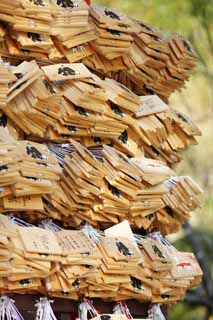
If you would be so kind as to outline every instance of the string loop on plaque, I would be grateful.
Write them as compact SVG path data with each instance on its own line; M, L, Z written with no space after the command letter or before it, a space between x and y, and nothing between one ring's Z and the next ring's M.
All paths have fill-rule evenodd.
M99 238L102 236L104 236L104 232L103 232L99 230L97 230L91 226L91 225L87 223L88 224L85 224L82 228L82 230L88 238L89 238L97 244L99 243Z
M24 320L24 319L20 313L15 305L15 301L10 298L6 296L2 296L0 299L0 320Z
M113 313L116 314L121 314L125 315L128 320L134 319L133 318L127 305L125 302L118 302L114 307L113 309Z
M98 316L98 312L97 311L94 307L91 301L87 299L83 299L85 300L80 304L78 309L79 317L80 320L87 320L88 318L88 312L90 316L92 318L94 318Z
M153 320L166 320L166 319L162 311L161 310L161 305L159 304L153 304L149 310L148 313L148 317Z
M46 219L48 220L41 221L39 225L39 227L43 229L48 230L55 232L58 232L63 230L63 228L62 228L51 220L52 219Z
M55 316L51 305L53 302L53 300L49 300L48 298L40 298L40 300L36 302L35 307L36 305L37 310L36 311L36 320L57 320L56 316Z

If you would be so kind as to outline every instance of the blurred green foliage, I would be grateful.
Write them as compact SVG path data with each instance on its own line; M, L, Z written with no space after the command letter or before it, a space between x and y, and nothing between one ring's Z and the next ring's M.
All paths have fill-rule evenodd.
M213 151L213 147L211 143L211 139L213 122L213 0L178 0L174 1L168 0L93 0L93 3L115 8L127 13L131 17L144 21L165 32L175 32L185 36L191 41L198 55L199 59L198 66L191 80L182 91L172 95L170 99L170 104L179 109L181 109L190 115L198 124L203 131L203 135L199 140L199 146L190 150L185 156L187 160L186 166L190 171L207 189L213 185L212 163ZM183 167L180 166L181 172Z
M212 246L213 240L213 139L213 0L106 0L93 0L92 3L114 8L127 13L130 16L136 19L141 20L167 33L172 32L178 33L188 38L192 43L199 57L199 63L191 79L186 85L184 89L172 95L170 99L170 105L189 114L197 123L200 127L202 131L202 137L198 138L199 145L190 149L184 156L184 161L177 168L179 174L190 174L194 178L203 186L205 193L202 209L193 214L192 224L203 233L207 243L210 242L210 248L205 246L206 254L213 263ZM207 316L203 307L192 308L186 304L180 303L173 308L169 318L173 320L212 319ZM177 243L181 250L190 249L184 238Z

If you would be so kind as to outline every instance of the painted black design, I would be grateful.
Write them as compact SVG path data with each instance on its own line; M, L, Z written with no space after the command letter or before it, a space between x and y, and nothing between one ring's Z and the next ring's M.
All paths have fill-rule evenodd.
M131 277L131 281L133 288L137 290L144 291L144 288L142 284L141 280L138 279L134 277Z
M30 279L22 279L21 281L20 279L20 284L25 287L28 286L32 283L32 280Z
M170 217L175 218L175 214L174 213L170 207L165 208L167 209L167 213Z
M124 24L119 24L119 27L126 29L130 28L129 27L128 25Z
M75 6L75 5L72 0L57 0L57 5L62 7L65 8L74 8Z
M119 250L119 252L125 256L130 257L132 254L129 249L129 248L124 245L121 241L116 241L116 245L118 250Z
M168 300L170 297L170 295L161 295L161 298L165 300Z
M152 247L155 253L159 258L164 259L165 259L165 257L158 247L154 244L152 244Z
M107 9L104 10L106 16L108 16L113 19L120 20L120 18L116 13L111 10Z
M47 90L52 94L56 94L56 91L49 82L45 79L44 78L43 82Z
M96 144L101 144L102 143L102 139L99 137L94 137L94 139L93 139Z
M43 0L29 0L30 2L38 6L45 6L45 2L44 4Z
M22 79L24 75L23 73L17 73L13 74L15 75L17 79Z
M76 279L72 284L73 287L75 288L79 288L80 284L80 280L78 279Z
M58 74L62 74L64 76L68 76L70 75L75 76L77 74L76 71L69 67L60 67L58 71Z
M43 38L40 34L36 33L28 32L27 34L28 38L35 42L42 42L43 40Z
M121 36L121 33L119 31L110 29L106 29L107 31L108 32L113 35L116 36Z
M128 134L126 130L120 135L119 139L122 143L127 144L128 138Z
M3 165L1 166L0 167L0 171L7 170L8 170L8 166L7 165Z
M121 117L124 117L124 115L120 108L117 106L113 104L112 106L111 104L111 108L115 114Z
M84 108L78 106L74 106L75 110L78 111L79 114L83 116L88 116L88 114L85 110Z
M186 123L188 123L188 119L182 114L178 112L176 112L177 115L179 119Z
M145 217L145 218L150 221L154 218L154 214L150 214Z
M67 126L68 130L73 133L75 133L80 130L80 129L74 126Z
M26 148L27 154L31 156L32 158L42 160L43 158L43 156L41 152L33 146L32 145L28 145Z
M100 316L100 319L103 320L110 320L111 318L111 316L109 315L104 314Z
M119 190L115 187L110 184L108 184L109 190L111 191L113 195L119 199L121 198L121 195Z
M7 117L4 113L0 118L0 126L5 128L7 125Z

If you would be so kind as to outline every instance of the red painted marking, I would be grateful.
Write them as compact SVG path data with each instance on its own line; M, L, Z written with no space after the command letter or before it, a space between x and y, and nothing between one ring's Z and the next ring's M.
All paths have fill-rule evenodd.
M191 266L191 263L180 263L176 265L179 267L184 267Z

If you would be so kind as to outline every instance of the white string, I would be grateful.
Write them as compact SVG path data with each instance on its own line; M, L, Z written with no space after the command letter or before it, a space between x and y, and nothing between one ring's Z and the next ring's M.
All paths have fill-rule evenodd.
M24 320L24 319L18 310L15 305L15 301L6 296L2 296L0 299L0 320Z
M138 234L133 234L134 236L134 238L136 242L139 247L143 247L143 240L147 238L146 237Z
M71 156L75 149L74 148L72 144L56 144L50 143L48 144L47 145L49 150L56 156L58 161L62 167L64 167L64 163L66 155L67 156Z
M166 320L164 315L161 310L160 305L161 304L155 304L149 309L148 314L148 316L153 320Z
M104 232L97 230L90 225L89 224L85 224L82 229L82 230L88 238L92 239L96 244L99 244L100 240L99 240L101 236L104 236Z
M15 224L19 226L28 227L36 227L33 225L28 223L23 220L12 215L10 217L9 215L10 221L14 224Z
M55 232L58 232L64 230L63 228L62 228L56 224L50 219L42 221L41 222L39 225L40 229L41 228Z
M163 245L165 250L169 256L174 256L178 251L167 239L162 236L160 232L153 232L155 233L150 233L148 236L153 239L158 241Z
M79 319L82 320L87 320L88 318L88 311L90 315L93 318L98 316L98 314L96 310L92 304L92 303L88 301L90 300L86 300L80 304L79 307L78 312L79 310Z
M118 302L114 307L113 309L113 313L116 314L121 314L125 315L127 319L133 319L133 318L128 307L127 308L127 304L123 302Z
M36 319L34 320L57 320L57 318L55 316L52 308L51 305L53 302L53 300L49 300L48 298L40 298L40 299L35 305L37 309L36 314Z

